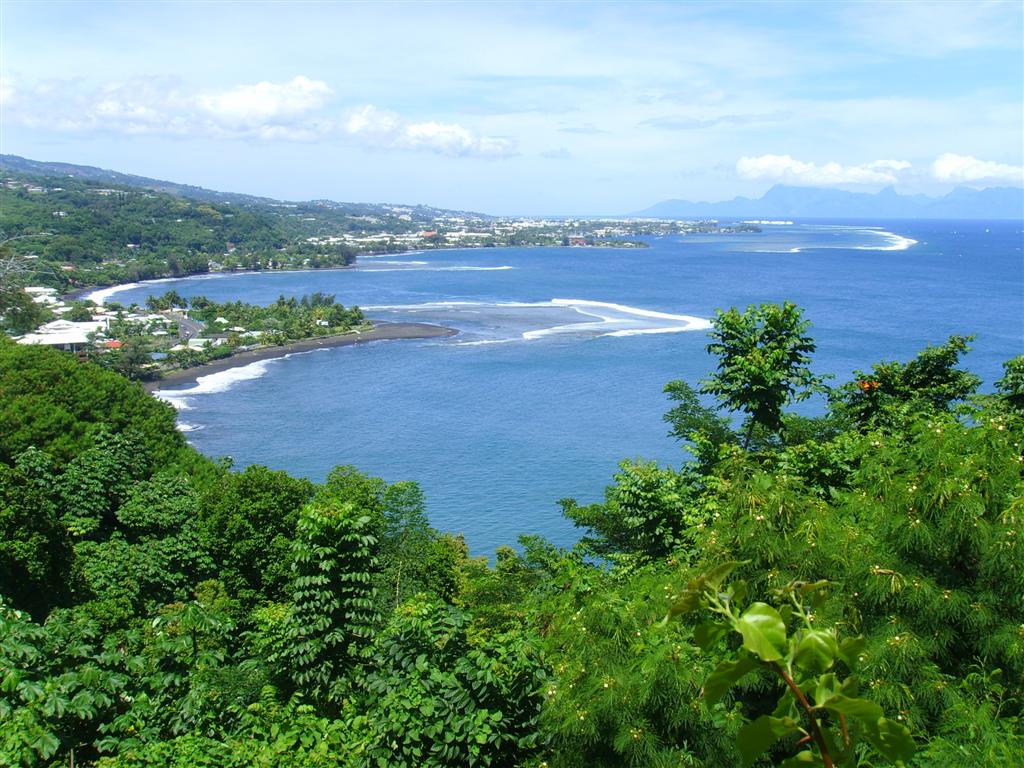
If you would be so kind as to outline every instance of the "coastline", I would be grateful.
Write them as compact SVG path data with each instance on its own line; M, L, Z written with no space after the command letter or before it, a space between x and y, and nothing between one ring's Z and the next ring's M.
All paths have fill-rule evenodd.
M267 347L246 351L196 367L172 371L159 380L142 383L143 388L151 394L165 388L177 388L197 383L197 378L264 360L279 358L289 354L324 348L340 347L383 340L409 340L448 337L458 334L458 329L425 323L395 323L377 322L372 330L361 333L351 333L306 339L279 346Z
M152 278L125 283L83 286L61 294L60 298L65 301L73 301L82 299L98 291L115 288L134 287L186 279L197 278L228 277L233 275L268 274L295 272L314 272L348 270L359 268L358 258L375 258L386 256L402 257L430 253L442 253L446 251L489 250L512 247L521 248L575 248L633 250L650 247L646 244L622 246L615 244L616 240L589 246L571 246L531 244L511 246L449 245L438 248L417 249L393 252L385 251L372 251L356 254L356 260L350 264L319 267L304 267L273 269L236 269L214 272L201 272L184 275Z

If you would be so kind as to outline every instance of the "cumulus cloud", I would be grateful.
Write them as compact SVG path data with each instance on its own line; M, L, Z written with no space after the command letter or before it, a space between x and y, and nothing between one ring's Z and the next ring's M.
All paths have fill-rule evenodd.
M372 148L433 152L455 157L501 158L515 154L515 144L506 138L482 136L459 124L434 121L416 122L372 105L340 112L332 106L333 90L325 82L298 75L285 83L261 82L217 90L189 91L174 81L138 79L89 89L74 81L42 81L26 87L4 75L0 89L6 120L42 130L83 133L90 132L273 141L317 141L337 139Z
M945 153L936 158L931 167L933 177L939 181L950 183L996 182L1015 184L1024 184L1024 167L980 160L976 157L960 155L952 153Z
M270 122L295 119L322 108L333 93L327 83L298 76L287 82L283 83L262 82L252 85L243 85L227 90L199 93L196 98L196 105L216 120L233 125L261 125Z
M797 160L788 155L767 154L756 157L741 157L736 164L736 171L740 177L751 180L769 180L804 186L825 186L859 184L872 185L897 183L901 172L911 169L911 162L900 160L878 160L859 165L845 165L835 162L819 164Z
M393 112L366 105L351 112L341 125L343 132L369 146L379 148L430 151L450 156L472 156L488 158L502 158L515 154L515 144L508 139L496 137L480 136L460 125L433 121L421 122L410 121Z

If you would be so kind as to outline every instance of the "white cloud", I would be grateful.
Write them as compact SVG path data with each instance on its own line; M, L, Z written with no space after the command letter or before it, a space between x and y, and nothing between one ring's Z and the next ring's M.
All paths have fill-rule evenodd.
M943 153L933 163L931 169L933 177L940 181L949 183L1000 182L1015 184L1024 183L1024 167L980 160L972 156L959 155L952 153Z
M5 120L32 128L69 133L100 133L228 139L255 139L268 142L345 140L368 148L434 152L448 156L498 158L515 155L515 144L508 139L481 135L460 124L435 121L415 122L392 112L367 105L342 114L329 108L333 92L326 82L298 76L282 83L263 82L219 90L189 91L172 81L139 79L87 89L75 81L50 79L24 88L5 75L0 82L0 93L5 109Z
M197 106L217 120L232 125L248 125L294 119L320 109L326 104L332 93L331 89L325 82L298 76L285 83L262 82L252 85L243 85L227 90L201 93L196 98Z
M860 165L842 165L836 162L829 162L819 165L815 163L797 160L788 155L768 154L756 157L741 157L736 164L737 173L742 178L750 180L769 180L804 186L826 186L860 184L869 185L894 184L898 181L900 173L911 168L911 162L899 160L879 160Z
M432 121L424 122L411 122L392 112L367 105L351 112L342 125L342 131L370 146L380 148L429 151L451 156L472 156L490 158L508 157L516 153L514 142L504 138L480 136L460 125Z

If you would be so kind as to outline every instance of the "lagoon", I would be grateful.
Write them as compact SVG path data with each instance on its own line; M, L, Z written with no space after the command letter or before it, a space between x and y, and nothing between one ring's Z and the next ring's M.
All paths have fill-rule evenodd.
M104 292L124 304L172 289L182 294L268 304L281 294L334 293L344 305L357 304L373 319L433 323L460 329L454 338L383 342L310 352L235 368L162 394L179 408L179 424L196 447L209 456L231 456L237 466L259 463L319 480L335 465L348 464L391 481L415 479L425 490L431 522L439 529L464 533L472 553L489 555L521 534L539 533L560 545L571 545L579 533L561 517L558 500L569 495L583 502L598 501L622 458L641 458L676 465L686 458L660 418L669 406L661 388L675 377L696 382L716 364L704 351L708 322L716 308L790 299L804 308L818 346L813 368L840 381L880 360L907 359L928 344L940 343L952 334L977 334L966 363L991 388L1005 360L1024 351L1024 261L1021 222L819 222L764 226L763 233L674 237L650 239L648 249L546 248L467 249L361 258L356 269L201 276Z

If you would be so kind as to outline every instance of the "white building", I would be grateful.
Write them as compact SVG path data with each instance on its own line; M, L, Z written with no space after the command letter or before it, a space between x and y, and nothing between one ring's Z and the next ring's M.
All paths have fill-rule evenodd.
M108 323L104 320L95 320L84 322L73 322L65 320L56 320L40 327L33 333L27 334L17 339L17 343L24 344L32 344L52 346L69 351L76 351L89 343L88 335L105 331Z

